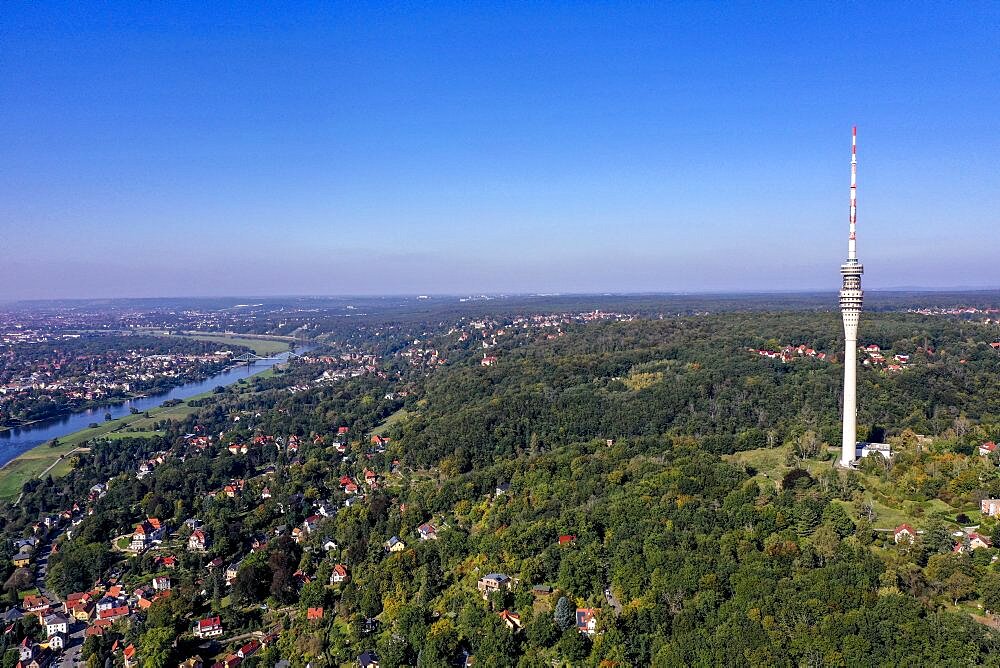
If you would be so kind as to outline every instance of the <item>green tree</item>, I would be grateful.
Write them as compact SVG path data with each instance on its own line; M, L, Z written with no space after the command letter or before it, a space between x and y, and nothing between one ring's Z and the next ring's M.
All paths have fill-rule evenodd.
M171 653L175 635L173 629L167 628L154 628L144 633L140 638L139 649L144 668L165 668L171 664Z
M554 614L554 622L560 631L564 631L572 627L575 627L576 619L575 611L566 597L563 596L558 599Z

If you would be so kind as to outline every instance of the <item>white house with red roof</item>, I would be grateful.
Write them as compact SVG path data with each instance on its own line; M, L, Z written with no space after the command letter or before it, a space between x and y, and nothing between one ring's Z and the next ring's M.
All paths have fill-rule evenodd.
M130 544L130 548L134 551L142 551L154 543L161 541L165 532L165 527L158 518L151 517L138 524L135 527Z
M894 541L897 545L901 542L912 542L916 539L917 531L910 525L905 523L898 526L894 529Z
M979 456L988 456L995 452L997 448L996 442L989 441L979 446L978 451Z
M207 537L203 530L200 529L193 531L188 540L188 550L191 551L202 552L206 550L207 546Z
M193 631L200 638L206 638L217 637L223 635L223 629L220 616L216 616L198 620L195 625Z
M338 563L333 567L330 578L330 584L337 584L345 582L349 579L349 573L345 565Z

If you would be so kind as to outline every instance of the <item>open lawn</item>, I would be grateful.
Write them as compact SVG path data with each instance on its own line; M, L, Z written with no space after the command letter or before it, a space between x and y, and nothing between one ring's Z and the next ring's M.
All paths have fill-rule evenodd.
M372 430L372 434L382 435L387 430L396 424L406 420L410 415L411 413L405 409L401 408L391 415L381 424Z
M178 336L199 340L216 342L224 345L243 346L249 348L259 355L264 356L287 351L290 347L289 343L285 341L264 339L246 338L235 336L207 334L183 334Z
M775 486L793 467L786 464L791 453L791 444L774 448L763 448L745 451L723 456L725 460L753 468L756 472L754 479L761 483ZM805 460L801 465L814 476L832 467L832 460Z

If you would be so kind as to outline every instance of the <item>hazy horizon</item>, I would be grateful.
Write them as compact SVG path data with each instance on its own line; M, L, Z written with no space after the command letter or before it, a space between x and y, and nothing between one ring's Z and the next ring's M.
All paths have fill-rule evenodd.
M1000 148L997 27L1000 5L819 6L815 5L536 5L519 7L455 4L401 7L329 5L206 7L13 2L5 6L0 44L1 231L0 300L124 297L440 294L836 292L846 248L851 125L859 125L859 257L865 265L864 289L985 290L999 287Z

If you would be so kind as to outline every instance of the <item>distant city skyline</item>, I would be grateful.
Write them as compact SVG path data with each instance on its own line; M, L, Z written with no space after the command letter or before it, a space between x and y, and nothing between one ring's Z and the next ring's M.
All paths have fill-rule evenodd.
M440 3L430 6L329 5L204 7L11 2L0 16L0 250L0 299L159 296L744 292L753 291L838 291L848 213L849 157L843 146L856 124L865 156L859 179L859 235L864 239L865 288L1000 288L1000 130L997 126L1000 4L823 5L807 3L716 5L703 3L497 6Z

